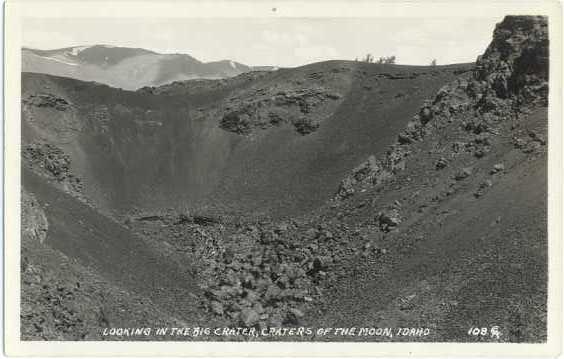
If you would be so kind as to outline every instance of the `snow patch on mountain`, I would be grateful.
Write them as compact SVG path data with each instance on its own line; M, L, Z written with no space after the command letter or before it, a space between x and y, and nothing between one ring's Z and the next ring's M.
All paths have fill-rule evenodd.
M90 47L91 46L76 46L78 47L74 47L70 50L70 54L73 56L76 56L81 52L86 49Z
M79 64L71 62L61 60L61 59L54 57L50 57L46 56L34 55L36 56L43 59L60 63L67 65L74 66L78 66Z

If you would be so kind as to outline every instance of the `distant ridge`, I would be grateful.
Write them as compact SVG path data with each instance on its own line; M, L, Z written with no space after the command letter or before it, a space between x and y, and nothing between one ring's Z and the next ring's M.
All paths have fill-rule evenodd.
M78 46L47 50L42 50L22 47L22 71L40 73L73 78L86 81L94 81L112 86L129 90L133 90L146 86L157 86L176 81L195 79L219 79L232 77L249 71L270 71L277 68L269 66L252 67L230 60L223 60L204 63L187 54L163 54L141 48L134 48L105 45L100 44L91 46Z

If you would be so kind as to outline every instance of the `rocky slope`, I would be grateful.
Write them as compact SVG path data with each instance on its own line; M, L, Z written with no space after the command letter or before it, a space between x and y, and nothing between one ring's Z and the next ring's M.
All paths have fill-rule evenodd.
M473 324L481 321L498 325L502 331L501 341L537 341L545 339L546 309L546 140L547 133L546 90L547 72L541 56L530 65L540 70L528 73L530 81L509 93L499 93L500 79L522 78L524 70L518 66L529 53L530 43L523 41L524 46L514 46L511 56L495 67L488 52L478 60L476 70L441 88L434 99L424 105L391 147L379 158L372 156L343 180L334 200L314 213L285 222L236 223L218 246L218 253L208 266L210 279L205 285L210 311L245 326L274 327L316 323L320 327L361 327L376 323L380 326L404 327L419 323L432 329L433 334L424 340L473 340L465 333ZM500 37L506 42L524 36L515 21L533 29L545 27L545 18L527 19L508 17L496 30L489 53L498 54L495 49ZM545 36L533 37L535 52L546 53L548 44ZM484 62L491 64L488 72L483 71Z
M254 70L253 68L230 60L226 60L204 63L186 54L160 54L145 49L118 47L102 45L82 46L51 50L39 50L27 48L22 49L22 71L47 74L68 77L86 81L95 81L119 88L133 90L146 86L156 86L180 80L195 79L214 79L230 77ZM261 70L270 70L275 68L262 66Z
M313 332L277 340L466 341L538 342L546 340L547 246L547 117L548 45L546 17L508 16L496 28L492 43L474 65L429 68L335 62L328 62L270 73L248 74L221 81L191 81L129 92L47 76L25 75L22 93L24 185L24 214L34 223L23 227L35 246L22 248L24 257L41 247L76 260L78 264L61 270L33 255L28 262L69 285L71 278L97 275L102 284L91 291L108 290L108 298L87 305L117 308L116 301L151 301L160 310L191 325L268 328L289 327L428 327L431 333L424 337L316 337ZM57 301L29 307L24 321L29 338L41 338L30 325L61 337L69 336L55 325L59 309L73 307L72 295L62 307ZM500 338L468 336L471 326L499 326ZM150 322L152 317L114 316L110 324L123 326ZM205 194L205 202L218 205L203 207L185 194L193 190ZM35 297L39 286L26 285L22 294ZM307 131L299 124L302 117L308 121ZM218 206L231 203L240 207ZM222 339L212 336L197 339Z

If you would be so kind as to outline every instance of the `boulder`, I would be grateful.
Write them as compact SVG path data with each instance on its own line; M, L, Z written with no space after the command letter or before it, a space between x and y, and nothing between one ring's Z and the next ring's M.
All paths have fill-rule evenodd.
M388 232L396 227L401 223L401 219L399 211L397 208L392 208L378 213L377 219L380 229L386 232Z
M443 157L442 157L436 162L435 167L438 171L439 170L447 167L448 163L448 161Z
M464 168L460 170L454 175L454 179L458 181L465 179L470 176L472 172L471 168Z
M505 170L505 167L503 163L499 163L494 165L492 170L490 171L492 175L493 174L501 172Z
M300 320L303 318L304 314L301 310L294 308L290 308L287 315L287 322L294 324L299 324Z
M210 308L213 313L217 315L223 315L224 313L224 308L223 304L217 301L212 301L210 304Z
M425 107L422 107L419 113L420 122L423 124L425 124L429 122L432 119L433 115L431 108L427 106L423 106Z
M253 309L249 308L244 308L241 312L239 317L240 319L241 324L247 327L251 327L258 323L260 319L260 315Z

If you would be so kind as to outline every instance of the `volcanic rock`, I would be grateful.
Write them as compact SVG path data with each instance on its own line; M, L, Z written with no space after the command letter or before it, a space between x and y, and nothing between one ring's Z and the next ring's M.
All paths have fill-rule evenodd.
M397 208L392 208L387 210L380 212L377 217L378 225L384 232L388 232L396 227L401 223L401 219L399 211Z
M217 315L223 315L224 311L224 309L223 304L217 301L213 301L210 303L210 307L213 313Z
M70 107L70 103L65 99L52 94L42 94L32 95L22 101L25 103L33 106L42 107L47 107L55 109L59 111L65 111Z
M37 200L33 194L23 190L22 193L22 208L21 221L22 237L24 240L28 238L43 243L46 237L48 228L48 222L44 212Z
M438 160L437 161L435 165L435 168L439 170L440 169L446 168L448 164L448 161L443 157L442 157Z
M248 308L246 308L241 311L240 317L241 323L247 327L251 327L255 325L260 320L260 316L255 310Z
M491 171L492 175L493 174L504 171L505 169L505 167L503 163L499 163L494 165L492 170Z
M460 170L454 175L455 180L459 181L465 179L471 175L472 173L472 169L470 168L464 168Z
M547 90L549 50L547 17L541 16L506 16L503 21L496 26L493 39L483 55L478 58L475 72L477 81L485 81L494 90L497 97L506 98L513 94L520 95L530 98L546 97Z

